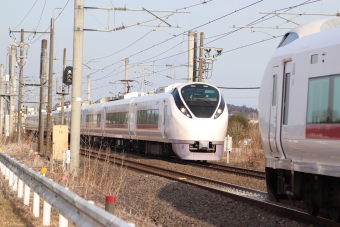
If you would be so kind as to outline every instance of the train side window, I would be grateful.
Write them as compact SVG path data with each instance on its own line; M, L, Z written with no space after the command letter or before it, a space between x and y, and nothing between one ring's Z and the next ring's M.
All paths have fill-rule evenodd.
M285 82L285 86L284 103L284 112L283 125L287 125L288 123L288 117L289 105L289 101L290 85L290 73L286 73Z
M308 97L307 118L307 123L325 123L327 122L328 112L329 90L330 79L328 78L319 78L315 79L310 79L309 82Z
M313 54L315 55L311 55L311 64L317 64L318 62L318 54Z
M272 106L276 106L276 102L277 88L277 75L274 75L273 78L273 87L272 102Z
M334 78L333 87L333 95L332 112L332 122L335 123L340 123L340 76L338 76Z

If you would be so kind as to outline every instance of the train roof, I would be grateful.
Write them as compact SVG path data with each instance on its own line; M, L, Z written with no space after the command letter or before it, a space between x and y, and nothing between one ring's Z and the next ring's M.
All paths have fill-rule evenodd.
M286 33L278 46L278 48L285 46L303 37L311 35L317 33L323 32L331 29L340 27L340 18L330 18L332 19L326 18L328 19L322 19L310 22L299 26L293 29Z

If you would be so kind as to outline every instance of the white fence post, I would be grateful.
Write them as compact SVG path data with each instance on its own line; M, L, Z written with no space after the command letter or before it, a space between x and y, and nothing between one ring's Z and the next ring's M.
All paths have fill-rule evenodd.
M9 170L8 169L9 173L9 186L12 187L13 183L13 172Z
M33 200L33 216L35 217L39 217L40 209L40 199L39 195L35 192L34 191Z
M50 226L51 208L51 205L49 204L45 201L44 200L43 211L43 226Z
M23 182L20 178L18 184L18 198L22 198L23 196Z
M18 178L13 172L13 186L12 187L13 191L17 191L18 187Z
M5 179L8 180L9 178L9 168L5 167Z
M24 205L30 206L29 205L30 195L30 187L29 186L25 184L24 199Z
M68 221L65 217L60 214L59 215L59 227L68 227ZM64 188L67 190L68 190L68 188Z
M227 152L227 163L229 163L229 159L230 153L232 149L232 136L231 138L228 134L226 138L225 136L224 147L224 151Z

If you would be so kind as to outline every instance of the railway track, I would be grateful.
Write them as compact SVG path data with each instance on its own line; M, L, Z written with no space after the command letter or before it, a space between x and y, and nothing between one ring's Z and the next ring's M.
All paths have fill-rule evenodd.
M132 154L143 157L147 157L149 159L156 159L175 163L182 164L204 168L211 170L220 171L222 172L235 174L244 176L249 177L265 180L265 172L256 170L248 169L234 166L218 164L214 163L198 163L194 161L185 161L181 160L179 161L175 159L171 159L158 156L153 156L142 154Z
M213 163L200 164L191 162L188 162L189 165L196 166L212 170L220 171L225 172L232 173L245 176L257 178L265 180L265 172L261 171L242 168L234 166L217 164Z
M256 206L280 213L283 213L292 217L310 221L311 222L323 226L340 226L339 224L331 221L331 220L320 217L310 216L305 212L279 205L268 200L267 192L260 191L218 181L193 175L171 170L156 166L149 165L134 161L118 158L110 154L87 149L81 149L81 154L83 155L108 161L114 164L126 166L128 168L136 171L163 177L171 180L178 181L188 184L219 194Z

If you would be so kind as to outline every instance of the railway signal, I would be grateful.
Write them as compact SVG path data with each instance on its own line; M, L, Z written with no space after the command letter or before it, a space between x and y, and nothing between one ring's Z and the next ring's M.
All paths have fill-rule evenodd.
M67 66L64 71L63 74L63 83L67 85L72 85L73 69L73 67L71 66Z

